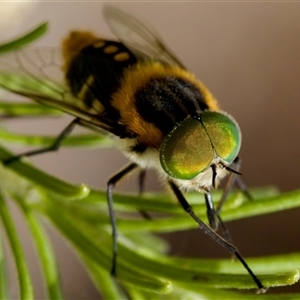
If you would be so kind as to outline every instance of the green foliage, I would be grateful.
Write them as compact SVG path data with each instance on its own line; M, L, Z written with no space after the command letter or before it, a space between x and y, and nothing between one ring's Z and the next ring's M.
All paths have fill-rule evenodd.
M36 247L47 291L47 299L63 299L55 256L49 239L40 220L42 218L49 220L71 244L81 258L93 281L104 299L126 299L129 295L130 299L242 299L258 299L253 291L246 293L242 290L256 288L255 284L239 262L230 260L175 258L167 255L168 248L165 242L153 234L153 232L166 232L196 228L197 224L166 194L125 195L115 195L115 207L117 211L124 211L131 214L139 210L150 211L163 214L159 219L146 220L139 218L128 218L127 213L118 217L119 239L119 253L116 280L109 275L111 265L112 247L111 230L106 201L106 192L90 189L84 185L76 186L49 175L31 165L27 160L13 162L7 166L0 166L0 214L3 228L15 262L19 281L20 299L34 299L31 277L11 212L7 204L8 198L13 199L23 213ZM300 190L279 194L274 188L253 189L254 201L246 201L241 193L237 192L231 194L222 212L223 221L236 220L252 216L269 213L300 206ZM286 255L245 259L266 287L274 287L294 284L299 280L300 252ZM35 115L60 115L57 111L32 103L12 103L0 100L0 109L3 115L9 114L14 116ZM54 138L49 136L33 136L19 135L1 127L0 134L2 142L36 146L48 145ZM95 134L87 134L67 138L64 145L73 146L89 146L106 147L112 145L107 139ZM0 299L9 299L3 243L0 239ZM44 25L26 36L0 47L0 52L16 49L32 41L32 37L38 37L46 29ZM205 204L200 202L197 194L189 194L188 199L197 215L206 222ZM292 294L273 295L266 293L264 299L299 299L300 295ZM0 160L14 155L0 146ZM119 287L119 283L126 290L127 296ZM0 83L5 89L5 83Z

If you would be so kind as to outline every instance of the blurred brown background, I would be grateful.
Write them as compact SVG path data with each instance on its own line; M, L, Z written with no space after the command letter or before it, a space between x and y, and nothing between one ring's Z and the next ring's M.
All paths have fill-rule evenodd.
M300 3L242 2L181 3L173 2L156 3L125 2L117 4L143 18L155 27L167 44L193 73L206 84L220 102L222 109L233 115L240 124L243 134L243 143L241 152L243 179L250 186L277 185L283 192L299 188L300 168L299 134L300 124ZM101 15L103 3L74 2L42 3L36 5L27 17L16 16L16 12L24 13L28 5L7 3L6 7L15 5L9 26L2 28L0 39L12 37L21 32L25 32L46 19L51 23L48 35L38 42L38 46L59 46L60 40L72 29L89 29L100 35L112 37ZM253 256L300 251L300 233L298 224L300 209L263 217L259 217L228 224L234 241L244 256ZM105 187L106 178L127 162L118 151L104 150L64 149L56 153L34 158L35 162L44 169L74 183L86 183L95 187ZM63 241L53 232L53 237L57 243L57 250L67 299L91 299L97 296L80 265L74 261ZM185 234L180 232L181 244L175 246L173 252L180 255L193 243L192 256L229 257L226 252L198 231ZM59 132L68 121L68 119L57 123L39 122L38 132ZM153 189L158 186L152 173L149 177L148 188ZM23 120L22 129L32 130L33 122ZM42 286L38 277L36 283L38 291L37 296L42 297ZM299 285L282 291L300 290ZM38 272L34 257L32 263L34 272ZM28 255L34 250L28 244ZM18 25L15 20L21 20Z

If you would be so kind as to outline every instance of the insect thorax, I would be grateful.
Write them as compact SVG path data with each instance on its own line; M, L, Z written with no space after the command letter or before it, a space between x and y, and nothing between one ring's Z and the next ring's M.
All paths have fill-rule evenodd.
M137 137L140 144L155 148L159 148L165 135L169 133L175 125L189 115L195 117L205 110L218 110L218 106L216 101L207 89L190 73L177 66L171 66L162 64L158 62L141 62L126 69L122 78L120 88L112 95L112 106L116 108L120 114L120 120L126 127L129 131L134 132ZM138 147L139 150L144 147Z

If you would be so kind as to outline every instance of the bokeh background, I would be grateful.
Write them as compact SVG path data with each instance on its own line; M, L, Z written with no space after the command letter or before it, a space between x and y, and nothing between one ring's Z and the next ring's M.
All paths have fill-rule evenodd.
M242 170L244 181L250 186L277 185L283 192L299 188L300 168L300 133L300 3L276 2L119 2L118 5L145 19L155 27L167 44L190 70L210 89L221 104L222 109L233 115L241 126L243 137L241 156L243 160ZM72 29L88 29L102 36L113 37L101 16L103 2L49 2L35 3L0 3L0 40L5 41L31 29L46 19L50 24L50 31L44 38L37 42L37 46L51 46L58 47L62 38ZM273 214L266 217L258 217L228 224L232 236L243 256L253 256L300 251L299 208L292 211ZM63 149L58 152L33 158L35 163L51 173L74 183L84 183L99 188L105 188L107 178L125 164L126 160L118 150L107 150ZM59 263L67 299L97 299L97 294L81 266L66 244L55 232L51 230L51 235L56 244L56 252L59 256ZM187 251L193 256L228 257L227 253L198 230L175 236L177 242L172 242L174 254L181 255ZM9 124L13 129L41 133L59 133L70 119L65 118L56 122L22 120L22 123ZM24 225L19 225L33 272L37 275L35 281L37 289L37 298L43 298L43 289L36 260ZM147 185L147 189L157 189L159 185L155 180L155 175L149 173ZM299 285L279 290L286 291L300 290ZM128 189L135 188L133 183ZM172 234L169 239L174 241Z

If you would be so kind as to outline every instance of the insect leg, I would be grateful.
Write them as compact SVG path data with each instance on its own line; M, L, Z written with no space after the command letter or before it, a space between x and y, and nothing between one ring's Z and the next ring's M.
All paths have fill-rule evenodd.
M207 217L211 228L212 228L215 230L217 230L218 226L218 216L216 211L214 208L214 204L212 200L211 193L207 192L205 194L204 192L206 206L207 210Z
M251 200L252 198L249 192L248 191L246 186L238 175L238 173L241 167L241 159L238 157L236 157L233 163L233 169L237 172L231 172L226 183L222 196L215 211L216 216L219 221L220 226L221 224L222 235L225 239L231 243L232 243L232 239L231 238L228 230L221 218L220 215L223 206L226 200L234 185L237 185L239 189L243 192L246 197Z
M114 187L118 182L132 171L138 167L138 165L134 163L130 163L132 164L127 165L116 174L112 176L109 180L107 184L107 199L110 218L111 223L112 227L113 249L112 264L111 271L111 275L114 276L116 275L116 271L117 249L117 229L116 218L113 205L113 189Z
M26 152L16 155L2 161L2 163L7 165L14 161L18 160L23 157L27 156L32 156L44 153L58 150L62 143L65 138L71 133L74 128L77 123L78 125L78 119L74 119L73 121L69 123L67 127L65 127L63 131L62 131L51 145L46 147Z
M139 194L142 194L144 190L144 186L146 173L146 170L142 169L142 171L141 169L138 177L138 180Z
M222 196L220 200L216 209L217 216L218 215L219 215L226 200L235 183L237 178L237 174L233 172L231 172L227 179L226 184L223 191ZM234 169L238 172L241 166L241 161L238 157L234 160L233 165L234 163Z
M203 195L205 196L205 200L207 211L207 216L209 223L210 227L214 230L217 230L220 224L222 235L228 242L232 243L232 239L231 238L228 230L217 211L215 210L213 201L210 193L208 192L207 192Z
M248 200L253 200L252 196L248 190L246 185L244 183L241 178L237 176L235 182L235 183L240 191L245 195Z
M214 204L211 195L212 194L208 192L204 194L207 211L207 216L209 223L210 227L214 230L217 231L220 223L220 226L222 235L226 241L232 243L232 239L231 238L228 230L226 226L222 220L220 216L217 212L214 207Z
M233 169L229 168L230 172L231 171L227 181L221 198L216 209L215 208L210 193L205 193L205 199L207 210L207 216L209 221L210 227L217 231L219 223L220 224L222 235L228 242L233 243L228 230L220 216L221 210L226 200L234 185L236 184L240 190L244 193L247 198L251 200L252 198L246 187L246 186L238 175L240 174L239 171L241 167L241 160L238 156L232 164L234 167Z
M139 195L141 195L143 193L144 189L144 185L146 173L146 170L142 169L143 170L140 170L138 178ZM140 210L139 211L139 212L144 219L150 220L151 218L151 216L146 212L148 211Z
M208 226L196 216L192 208L187 201L179 189L173 182L169 181L169 184L172 190L179 202L183 208L197 223L201 229L220 245L236 256L237 258L242 264L254 281L258 288L258 293L264 293L266 290L260 281L247 264L240 254L235 246L230 243Z

